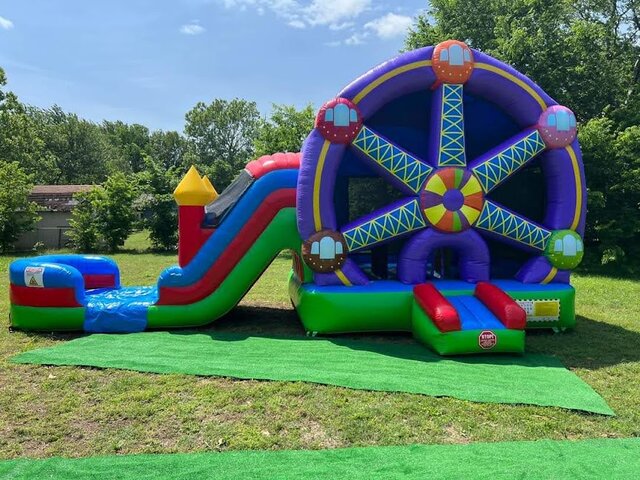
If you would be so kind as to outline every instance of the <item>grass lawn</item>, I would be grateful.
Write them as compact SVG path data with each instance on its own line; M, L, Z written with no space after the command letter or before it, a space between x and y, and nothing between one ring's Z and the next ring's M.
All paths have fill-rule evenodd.
M359 391L330 386L285 382L244 381L177 375L162 375L71 367L47 367L9 364L8 360L13 354L67 340L73 336L33 334L8 331L8 292L7 267L14 257L0 257L0 327L0 458L66 456L248 449L289 449L425 443L465 443L475 441L602 438L640 436L640 282L576 275L578 328L566 334L536 333L527 335L527 350L533 352L555 354L605 398L618 415L612 418L545 407L478 404L465 401L408 394ZM252 332L303 333L285 291L289 259L279 257L236 310L210 327L215 330ZM113 256L121 267L123 284L152 284L162 269L175 262L175 256L144 253L147 242L144 234L136 234L126 243L127 252ZM394 341L411 341L408 336L393 336Z

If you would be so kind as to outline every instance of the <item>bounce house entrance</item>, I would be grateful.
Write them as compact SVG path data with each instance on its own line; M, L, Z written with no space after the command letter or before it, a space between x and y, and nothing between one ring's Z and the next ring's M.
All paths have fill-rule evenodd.
M434 251L428 263L427 278L435 280L455 280L460 279L459 267L458 263L459 259L455 251L448 248L441 248Z

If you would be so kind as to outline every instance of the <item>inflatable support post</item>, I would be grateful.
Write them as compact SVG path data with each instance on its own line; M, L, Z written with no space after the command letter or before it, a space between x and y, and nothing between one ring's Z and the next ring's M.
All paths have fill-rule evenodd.
M176 188L174 192L174 197L179 207L179 224L178 259L179 265L183 267L188 264L214 230L204 229L201 226L204 219L205 211L204 207L218 196L215 189L207 177L201 177L196 168L192 166Z

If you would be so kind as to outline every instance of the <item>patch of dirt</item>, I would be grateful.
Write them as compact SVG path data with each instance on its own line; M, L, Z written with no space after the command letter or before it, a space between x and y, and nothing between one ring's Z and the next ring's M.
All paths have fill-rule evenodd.
M308 420L303 424L302 424L300 429L301 433L301 440L304 445L309 447L332 448L338 448L342 443L337 439L329 436L323 426L318 422L314 420Z
M444 439L444 443L455 444L467 444L471 442L469 435L457 426L452 424L448 424L443 427Z

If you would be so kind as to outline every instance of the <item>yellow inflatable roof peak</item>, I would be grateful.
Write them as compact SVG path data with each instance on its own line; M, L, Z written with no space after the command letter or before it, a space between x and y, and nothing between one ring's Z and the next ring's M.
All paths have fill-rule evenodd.
M175 189L173 194L176 201L180 206L203 206L209 203L211 198L211 192L205 184L195 166L192 166Z
M210 193L211 197L209 201L210 202L216 199L219 195L217 191L207 176L206 175L202 177L202 180L206 188Z

